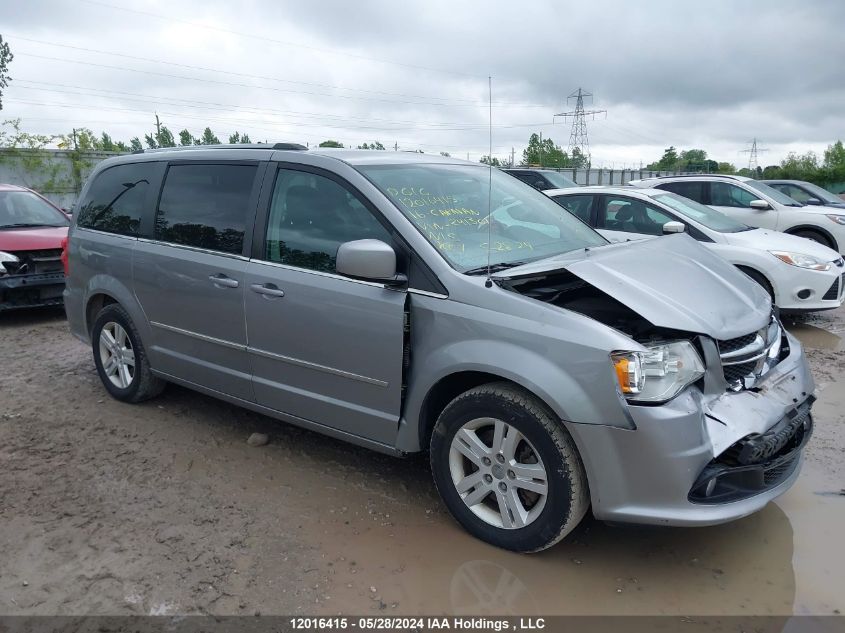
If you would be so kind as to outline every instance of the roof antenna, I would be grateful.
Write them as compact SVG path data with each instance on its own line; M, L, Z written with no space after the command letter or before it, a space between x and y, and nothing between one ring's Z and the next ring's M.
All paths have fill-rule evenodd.
M488 212L487 216L488 230L487 269L487 278L485 282L485 287L490 288L493 284L491 276L492 226L492 175L493 171L492 158L492 77L488 75L488 97L489 113L488 118L489 140L489 150L488 159L489 163L488 180Z

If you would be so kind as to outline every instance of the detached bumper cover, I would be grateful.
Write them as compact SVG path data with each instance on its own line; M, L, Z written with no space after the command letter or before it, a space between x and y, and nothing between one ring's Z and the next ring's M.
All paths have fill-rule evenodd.
M787 333L790 354L760 380L753 390L730 392L709 398L696 388L690 388L673 400L661 406L629 406L636 429L630 430L601 425L567 424L581 454L588 476L594 515L601 520L636 523L691 526L723 523L754 513L791 487L799 475L803 448L811 432L810 408L814 384L799 341ZM739 473L742 466L751 466L748 480L733 480L736 490L706 503L694 498L720 465L727 468L722 474ZM771 445L767 442L805 410L808 416L799 438L793 426L786 441L800 440L797 446L783 444L766 458L766 446L779 446L778 439ZM737 451L747 445L760 447L761 462L742 464L736 461ZM713 484L710 493L726 491ZM732 483L726 478L725 488Z
M62 272L25 275L13 275L0 277L0 311L12 309L59 305L63 303L63 291L65 284L65 277Z

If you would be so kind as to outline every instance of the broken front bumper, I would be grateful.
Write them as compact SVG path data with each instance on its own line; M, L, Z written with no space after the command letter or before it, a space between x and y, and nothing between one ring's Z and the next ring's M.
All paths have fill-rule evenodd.
M62 272L25 275L12 275L0 277L0 311L15 309L59 305L63 304L63 292L65 285L65 277Z
M631 430L599 425L567 424L578 447L587 471L594 515L601 520L668 525L711 525L736 519L757 511L791 487L799 473L803 449L811 432L812 420L809 411L813 398L814 384L800 343L786 332L790 353L760 380L753 391L726 392L716 397L707 397L696 388L691 388L670 402L659 406L632 406L628 409L637 428Z

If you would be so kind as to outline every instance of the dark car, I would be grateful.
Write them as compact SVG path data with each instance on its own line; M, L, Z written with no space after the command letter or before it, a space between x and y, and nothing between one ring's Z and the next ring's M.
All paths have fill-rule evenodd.
M579 186L575 182L558 171L542 169L505 169L504 171L537 189L543 191L553 189L561 189Z
M819 186L809 182L794 180L763 180L764 183L804 205L835 207L836 208L845 208L845 200Z
M42 196L31 190L18 186L0 184L0 311L11 309L55 305L61 305L63 301L62 293L65 285L65 276L61 259L63 242L67 236L69 222L65 213Z

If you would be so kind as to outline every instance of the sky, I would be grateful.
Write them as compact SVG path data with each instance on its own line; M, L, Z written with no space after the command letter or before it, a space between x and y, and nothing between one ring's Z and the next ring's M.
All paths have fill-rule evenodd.
M12 81L3 93L2 119L20 118L22 130L59 135L76 128L89 128L127 142L155 129L155 115L175 134L184 128L198 136L207 125L225 142L232 131L247 132L253 141L290 141L314 145L329 138L353 147L378 140L392 149L443 152L476 161L489 151L491 109L493 155L505 160L514 148L518 161L531 133L539 133L567 149L573 119L553 115L573 111L576 102L566 98L579 88L593 94L585 109L607 111L586 118L593 166L633 168L658 159L666 147L705 149L711 159L746 166L751 139L758 138L760 165L778 164L790 151L823 153L828 144L845 137L845 44L845 3L840 0L674 2L617 0L504 2L500 1L294 0L3 0L1 33L16 56L8 69Z

